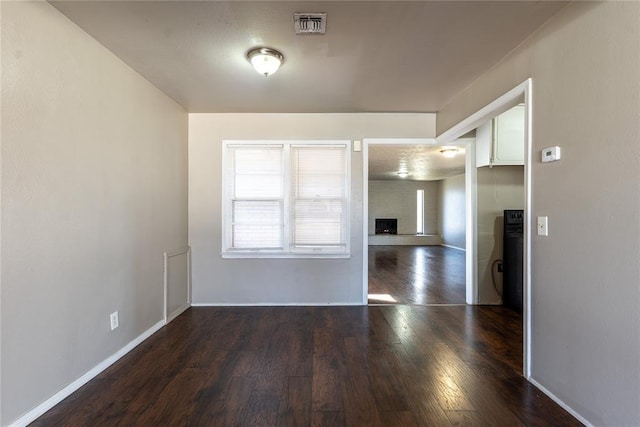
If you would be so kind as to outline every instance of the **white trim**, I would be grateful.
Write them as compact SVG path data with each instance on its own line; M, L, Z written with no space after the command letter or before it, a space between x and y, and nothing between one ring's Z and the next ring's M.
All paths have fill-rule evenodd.
M440 145L435 138L363 138L363 143L365 139L369 144L380 145Z
M166 323L167 321L168 313L168 261L169 255L166 251L163 255L163 318Z
M184 254L190 251L190 247L188 246L186 246L170 252L165 252L165 254L169 257L173 257Z
M291 151L294 144L289 144L282 147L282 168L281 172L282 176L282 227L281 231L282 247L279 252L282 255L289 255L293 253L292 248L292 229L293 225L291 224L292 216L291 187L292 172L291 157ZM239 253L250 255L252 251L244 251L240 250L234 251L231 247L232 240L229 240L229 246L225 247L226 253L222 254L222 258L231 257ZM227 226L231 236L232 222L231 209L230 208ZM223 173L227 174L227 165L225 165ZM276 251L265 251L265 253L271 253L272 256ZM235 193L230 186L230 194ZM225 199L223 203L228 203L229 199ZM259 253L257 257L262 257Z
M166 323L170 322L176 318L192 306L191 305L190 303L186 303L180 307L173 312L169 314L167 318Z
M228 252L220 253L221 258L226 259L244 259L275 258L279 259L314 258L343 259L347 259L351 257L351 253L332 253L294 252L289 253L275 252L245 251L239 251L235 252Z
M222 140L222 159L223 163L222 180L222 202L223 207L222 224L222 250L220 254L222 258L351 258L351 224L350 220L351 202L351 177L352 159L351 155L352 141L347 139L315 140L308 140L295 139L291 140ZM281 148L282 156L282 198L276 199L282 201L282 226L281 230L282 248L266 248L262 250L251 248L232 248L231 235L231 206L228 202L231 198L232 191L227 163L229 149L238 147ZM339 250L334 246L329 247L317 246L307 249L294 246L291 221L293 217L291 194L292 167L290 160L291 150L298 148L317 148L319 147L344 149L344 186L344 236L344 243Z
M229 161L229 152L228 148L232 143L223 140L221 146L221 181L222 185L221 204L220 210L221 212L220 221L221 239L222 237L221 247L223 250L231 245L231 231L226 229L226 224L231 215L230 212L230 206L225 201L230 199L229 195L231 194L229 180L226 171L227 165Z
M593 427L593 424L588 421L572 408L550 391L543 386L536 380L530 377L528 381L535 386L575 418L584 425L588 427Z
M524 176L525 197L524 214L525 214L523 255L524 259L523 286L523 326L524 330L523 339L523 370L524 374L527 379L531 379L531 365L532 314L532 300L531 296L532 274L532 220L533 216L532 191L532 180L533 120L532 80L530 77L524 84L523 90L525 99L525 143L524 166L525 178Z
M478 279L478 262L477 251L478 247L477 202L477 178L476 155L476 147L475 140L473 144L468 144L465 153L465 241L466 248L465 259L465 277L466 275L465 298L467 304L479 304Z
M531 77L517 86L460 122L435 138L437 145L445 145L457 139L498 115L506 111L516 104L512 103L526 93L530 91L531 85Z
M190 307L191 299L191 255L190 246L185 246L185 247L169 252L164 252L163 284L163 317L166 323L168 323L174 319L180 314ZM169 308L168 305L168 284L169 266L168 262L169 258L181 255L187 254L187 300L184 305L179 308L172 313L168 313Z
M45 401L22 416L9 425L12 427L21 427L26 426L35 420L95 377L128 353L156 332L166 324L164 320L158 322L112 355L81 376Z
M417 189L416 192L416 235L424 235L424 229L425 231L424 222L424 189Z
M187 302L190 306L191 305L192 299L192 255L191 248L192 247L188 246L189 250L188 252L187 263L187 277L188 281L187 298Z
M466 252L466 250L465 248L461 248L459 247L446 244L441 244L440 246L446 247L452 249L453 249L461 251Z
M192 303L191 307L290 307L300 306L304 307L309 306L309 307L318 306L362 306L362 304L358 302L338 302L316 303L264 303L259 303Z
M368 195L369 189L368 181L369 167L369 147L366 139L363 139L361 144L363 180L362 191L362 235L363 239L362 248L362 296L361 305L368 305L368 248L369 244L368 215L368 209L369 199Z
M532 335L531 284L532 258L531 260L532 200L531 165L532 159L532 79L529 78L508 92L446 131L436 138L437 143L446 144L476 128L483 123L514 106L524 95L525 111L525 157L524 161L525 201L524 253L523 292L523 375L529 380L531 376L531 339ZM476 217L470 224L467 217L467 233L469 233L469 225L474 226L473 232L474 236L477 234L474 222L478 222ZM470 242L467 238L467 257L470 257L469 248L474 246L477 242ZM473 186L473 197L475 197L477 187ZM467 194L467 203L471 202L469 196ZM473 217L477 216L474 206ZM469 289L467 289L467 298L469 298ZM466 274L469 276L469 269Z

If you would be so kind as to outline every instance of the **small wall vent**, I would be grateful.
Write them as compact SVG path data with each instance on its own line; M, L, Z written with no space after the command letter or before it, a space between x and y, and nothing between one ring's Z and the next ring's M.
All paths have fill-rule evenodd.
M294 13L294 21L296 34L326 34L326 13Z

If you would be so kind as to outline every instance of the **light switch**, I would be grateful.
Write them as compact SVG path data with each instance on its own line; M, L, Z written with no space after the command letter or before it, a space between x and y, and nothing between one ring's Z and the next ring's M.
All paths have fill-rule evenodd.
M537 218L537 235L544 236L548 236L548 217L546 216L540 216L538 217Z
M353 151L356 152L360 152L362 148L361 140L354 140L353 143Z

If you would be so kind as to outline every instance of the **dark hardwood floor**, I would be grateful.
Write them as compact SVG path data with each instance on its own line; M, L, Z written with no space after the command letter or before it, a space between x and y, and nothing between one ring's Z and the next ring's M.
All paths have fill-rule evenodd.
M491 426L571 426L580 424L521 376L521 317L503 307L462 306L416 306L388 305L368 307L232 307L190 309L50 411L34 422L35 426L427 426L475 425Z
M464 252L441 246L369 246L369 304L465 304L465 256Z

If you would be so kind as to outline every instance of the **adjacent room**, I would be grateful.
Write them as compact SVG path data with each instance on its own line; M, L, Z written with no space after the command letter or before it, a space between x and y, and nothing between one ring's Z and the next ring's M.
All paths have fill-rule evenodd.
M419 140L412 145L404 145L399 141L392 145L370 144L368 152L368 257L369 261L368 300L369 304L465 304L466 288L465 265L465 146L472 140L458 140L458 145L445 146L431 145Z
M523 224L525 201L525 106L521 98L513 106L447 145L437 145L435 141L415 139L396 140L392 139L369 140L367 181L368 259L368 303L373 304L407 304L430 305L468 303L507 306L523 313L524 232ZM468 293L476 294L468 301Z
M156 426L209 425L271 426L640 425L640 185L640 3L597 1L32 1L0 1L0 426L98 425Z

